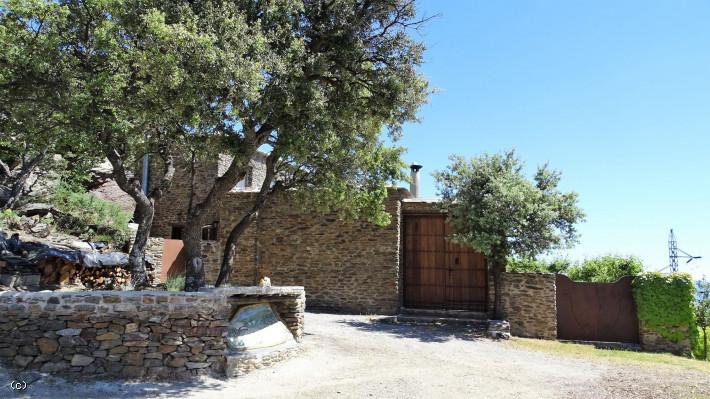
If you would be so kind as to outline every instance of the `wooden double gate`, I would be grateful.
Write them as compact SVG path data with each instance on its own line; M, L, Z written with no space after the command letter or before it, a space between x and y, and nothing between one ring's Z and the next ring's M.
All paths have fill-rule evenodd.
M557 330L559 339L593 341L635 343L639 342L637 313L632 291L632 276L624 277L613 283L597 283L575 282L563 275L558 274L556 278Z
M483 312L487 310L487 276L485 256L466 247L454 244L447 239L449 228L445 221L445 215L434 214L430 215L404 215L404 307L410 308L479 311Z

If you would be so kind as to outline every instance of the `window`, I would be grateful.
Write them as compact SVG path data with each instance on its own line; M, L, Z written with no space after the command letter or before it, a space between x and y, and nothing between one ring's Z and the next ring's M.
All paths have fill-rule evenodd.
M207 225L202 227L202 240L208 241L216 241L218 237L218 234L219 222L216 221L209 225Z
M249 166L251 167L248 167L245 174L245 178L238 182L237 184L237 188L243 190L251 188L253 183L253 167Z
M171 239L182 239L184 227L183 226L173 225L171 229Z

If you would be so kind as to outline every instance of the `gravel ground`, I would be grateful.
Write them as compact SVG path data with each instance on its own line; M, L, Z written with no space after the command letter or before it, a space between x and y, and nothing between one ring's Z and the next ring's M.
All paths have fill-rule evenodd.
M30 384L24 392L13 394L8 384L0 397L77 398L148 397L228 398L529 398L710 398L710 375L670 366L645 366L634 363L611 362L601 359L582 359L521 349L504 341L498 342L480 337L482 332L471 327L394 324L379 322L365 316L351 316L308 313L306 319L306 331L303 354L270 368L254 371L246 376L229 381L207 378L194 382L173 383L67 382L59 379L43 378ZM0 376L9 382L13 378L5 371L0 371Z

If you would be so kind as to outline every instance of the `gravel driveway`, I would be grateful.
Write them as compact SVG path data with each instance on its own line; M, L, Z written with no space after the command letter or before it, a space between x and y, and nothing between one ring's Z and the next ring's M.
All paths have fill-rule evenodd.
M614 362L598 359L582 359L522 349L505 341L497 342L481 337L481 332L472 327L395 324L379 322L365 316L350 316L308 313L306 320L306 334L304 338L304 352L299 356L267 369L258 370L238 379L227 381L206 378L198 382L169 384L143 383L95 382L71 384L58 380L41 380L29 385L24 397L78 398L143 397L235 398L515 398L668 398L678 397L701 398L710 397L710 376L696 371L667 366L653 366ZM10 379L5 372L0 378Z

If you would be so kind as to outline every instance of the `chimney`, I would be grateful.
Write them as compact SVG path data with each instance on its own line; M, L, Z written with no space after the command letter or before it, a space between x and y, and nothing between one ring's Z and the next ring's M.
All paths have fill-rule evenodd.
M423 166L415 162L410 166L411 172L411 176L410 191L414 199L415 198L419 198L419 189L420 183L419 172Z

